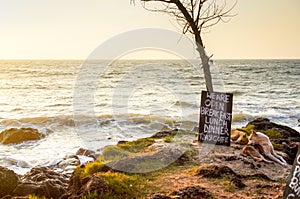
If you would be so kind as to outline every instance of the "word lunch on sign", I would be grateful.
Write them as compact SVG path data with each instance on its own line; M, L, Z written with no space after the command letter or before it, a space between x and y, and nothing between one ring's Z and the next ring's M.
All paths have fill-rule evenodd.
M227 93L222 93L214 92L210 93L206 91L202 91L201 99L200 114L199 130L198 139L199 142L211 143L213 144L230 146L230 138L232 115L232 108L233 94Z
M294 161L293 168L292 170L289 178L286 185L283 198L286 199L300 199L300 149L299 147L298 152L296 158Z

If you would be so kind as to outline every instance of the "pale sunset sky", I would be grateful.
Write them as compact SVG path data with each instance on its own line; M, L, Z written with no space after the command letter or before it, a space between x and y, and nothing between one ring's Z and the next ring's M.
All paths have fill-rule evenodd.
M8 0L0 0L0 59L86 59L91 52L100 44L115 35L130 30L149 27L170 29L179 32L180 28L170 16L159 13L152 13L142 8L138 0L135 6L130 5L130 0ZM300 0L239 0L233 12L237 15L227 24L220 23L212 28L202 36L207 50L210 54L214 54L214 59L300 59Z

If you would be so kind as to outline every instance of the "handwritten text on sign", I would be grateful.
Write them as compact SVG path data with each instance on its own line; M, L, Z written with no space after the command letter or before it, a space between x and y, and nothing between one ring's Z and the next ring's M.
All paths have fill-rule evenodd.
M230 133L231 129L232 111L232 104L233 94L225 93L218 93L216 92L210 93L206 91L202 91L201 99L200 116L199 135L198 139L200 142L204 142L222 145L230 146Z
M299 199L300 197L300 149L299 147L298 152L296 158L294 162L294 165L292 170L288 181L285 190L283 199Z

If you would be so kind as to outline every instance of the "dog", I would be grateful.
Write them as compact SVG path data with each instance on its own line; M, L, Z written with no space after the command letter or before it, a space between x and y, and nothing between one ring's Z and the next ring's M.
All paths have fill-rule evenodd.
M273 146L268 136L260 132L255 132L257 131L252 130L250 135L248 145L252 145L251 144L255 146L257 145L259 147L262 154L263 155L271 160L280 164L283 166L284 166L287 164L285 160L279 155L275 153Z
M231 132L231 140L238 144L245 145L249 142L247 141L249 141L246 133L242 131L235 129L234 128Z
M244 154L250 156L254 159L261 162L263 161L268 163L272 163L271 161L267 160L260 154L259 150L258 150L253 146L247 145L243 147L242 152Z

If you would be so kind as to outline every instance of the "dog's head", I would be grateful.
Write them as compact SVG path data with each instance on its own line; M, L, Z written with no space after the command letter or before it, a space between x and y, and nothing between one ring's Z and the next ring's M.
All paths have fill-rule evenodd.
M250 145L254 144L254 140L257 134L256 135L256 131L252 130L251 129L251 133L249 137L248 138L249 142L248 140L248 145Z
M237 143L242 145L246 145L249 141L249 139L247 135L245 134L247 133L245 133L241 135L236 142Z

